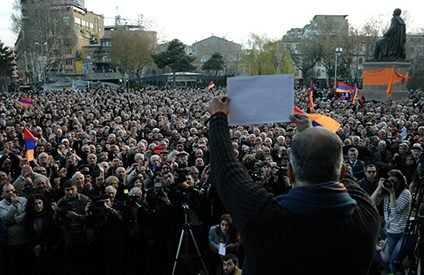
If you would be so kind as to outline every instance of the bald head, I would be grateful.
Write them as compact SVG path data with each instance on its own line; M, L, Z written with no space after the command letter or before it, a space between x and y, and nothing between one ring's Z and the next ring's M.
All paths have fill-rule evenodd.
M313 128L308 128L296 135L293 139L291 147L290 160L296 181L308 184L321 183L329 181L338 181L340 177L340 172L343 160L342 147L342 140L335 134L322 127L315 127Z

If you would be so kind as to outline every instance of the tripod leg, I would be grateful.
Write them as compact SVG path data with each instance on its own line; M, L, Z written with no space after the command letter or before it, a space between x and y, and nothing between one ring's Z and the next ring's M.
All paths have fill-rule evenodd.
M197 254L197 255L200 259L203 267L206 274L207 275L208 275L208 271L205 263L201 254L195 238L191 228L189 228L190 235L194 244Z
M181 248L182 243L184 235L184 231L186 230L182 229L180 237L178 246L176 254L174 261L173 269L172 271L172 275L175 275L176 267L179 259Z

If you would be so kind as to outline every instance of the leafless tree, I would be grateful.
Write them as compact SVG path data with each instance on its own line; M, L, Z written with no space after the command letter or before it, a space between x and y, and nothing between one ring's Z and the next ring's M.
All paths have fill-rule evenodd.
M110 49L111 60L113 65L117 68L122 75L126 76L134 75L138 77L140 76L145 66L152 63L152 55L156 46L156 33L142 30L136 30L121 29L113 31L111 38L112 45Z

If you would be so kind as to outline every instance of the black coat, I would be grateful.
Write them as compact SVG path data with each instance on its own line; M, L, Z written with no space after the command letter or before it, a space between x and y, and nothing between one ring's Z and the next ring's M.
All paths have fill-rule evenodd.
M212 116L210 122L210 135L209 139L211 162L211 175L217 183L217 190L243 240L247 274L356 274L367 274L375 254L375 245L379 228L379 215L374 205L365 191L354 185L346 186L348 194L358 203L353 214L337 218L330 216L305 216L291 212L280 206L277 200L263 188L256 186L239 162L233 157L227 119L223 113L219 113Z
M40 213L35 213L31 214L27 213L24 220L24 228L28 238L32 246L40 245L44 248L50 248L56 245L60 235L60 229L58 224L54 218L53 214L48 211L44 211Z

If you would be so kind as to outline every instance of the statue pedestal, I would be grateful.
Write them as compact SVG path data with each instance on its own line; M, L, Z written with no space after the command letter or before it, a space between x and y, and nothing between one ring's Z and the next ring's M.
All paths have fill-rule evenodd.
M387 97L387 89L389 82L384 85L367 85L364 83L360 95L364 94L367 101L370 100L387 101L389 100L398 101L407 99L409 93L406 84L408 83L399 82L393 85L393 91L391 97ZM384 69L389 69L393 68L400 73L403 74L407 73L410 69L411 63L406 61L367 61L363 63L364 71L374 71Z

